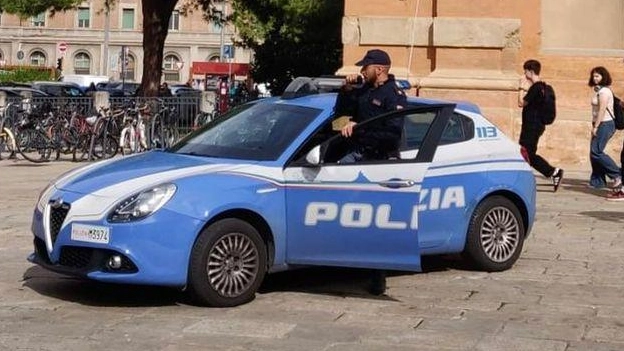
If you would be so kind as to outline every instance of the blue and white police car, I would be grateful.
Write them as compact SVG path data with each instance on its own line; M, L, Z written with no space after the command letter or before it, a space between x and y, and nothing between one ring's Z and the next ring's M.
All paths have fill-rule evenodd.
M245 105L195 131L169 149L94 163L64 174L42 191L33 215L34 251L29 260L50 270L105 282L160 285L186 289L204 305L233 306L251 301L266 274L303 266L313 265L420 271L422 255L461 253L479 269L487 271L507 270L516 262L535 218L535 179L519 147L482 115L475 104L408 98L408 107L357 125L363 129L390 118L399 119L403 128L397 155L388 159L347 164L336 162L349 151L349 140L339 134L333 110L337 94L318 92L323 80L306 79L281 97L269 98Z

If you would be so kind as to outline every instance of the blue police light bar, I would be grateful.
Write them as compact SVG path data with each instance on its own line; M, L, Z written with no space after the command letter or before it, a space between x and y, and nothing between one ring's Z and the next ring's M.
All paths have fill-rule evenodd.
M399 89L406 90L410 89L412 87L410 82L407 80L395 80L396 84Z
M282 96L282 99L290 99L315 94L330 92L338 92L345 83L345 76L322 76L320 77L297 77L287 86ZM399 89L404 90L410 89L412 84L407 80L395 80L396 84Z

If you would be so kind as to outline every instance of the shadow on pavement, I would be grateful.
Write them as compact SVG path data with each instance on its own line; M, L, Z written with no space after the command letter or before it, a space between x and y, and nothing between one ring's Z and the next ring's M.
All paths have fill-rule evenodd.
M617 223L624 223L624 217L621 211L586 211L578 213L585 216L592 217L596 219L601 220Z
M13 161L15 162L5 164L8 167L45 167L51 164L49 162L35 163L27 161Z
M560 189L564 189L570 191L602 197L606 196L608 188L596 189L590 186L588 180L586 179L564 178ZM550 189L552 189L552 185L550 185Z
M29 288L42 295L66 301L90 306L111 307L148 307L169 306L181 304L188 305L196 305L187 295L178 289L155 286L150 286L104 283L78 278L65 276L48 271L38 266L32 266L23 273L23 286ZM353 297L396 301L392 296L386 295L376 296L369 293L368 289L371 279L371 270L348 268L322 267L308 267L299 269L267 275L258 292L260 294L276 292L298 292L345 297ZM396 271L388 271L388 277L424 274L452 269L469 270L468 266L458 259L450 256L423 257L422 261L423 273Z
M102 283L90 280L65 276L54 273L37 266L33 266L25 271L23 275L23 286L31 289L42 295L85 305L107 307L139 307L168 306L180 303L186 303L184 294L175 289L162 287L129 285L108 283Z

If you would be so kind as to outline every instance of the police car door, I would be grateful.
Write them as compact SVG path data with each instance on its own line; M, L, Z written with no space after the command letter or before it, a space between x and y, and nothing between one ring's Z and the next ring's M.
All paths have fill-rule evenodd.
M403 110L384 115L361 124L360 128L383 118L401 118L403 129L400 145L400 156L378 161L364 161L348 164L340 164L336 162L344 152L345 138L338 135L318 146L307 145L285 169L287 230L288 234L286 259L289 264L324 265L420 271L420 258L418 240L418 222L419 194L423 178L432 160L443 129L454 109L454 105L428 105ZM313 159L318 156L319 162Z

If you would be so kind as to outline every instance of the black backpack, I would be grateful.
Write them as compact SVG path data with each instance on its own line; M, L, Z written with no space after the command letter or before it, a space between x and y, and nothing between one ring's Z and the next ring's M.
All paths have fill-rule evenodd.
M616 129L619 130L623 130L624 128L624 113L622 103L622 101L617 97L613 94L613 113L607 109L607 111L611 116L614 120Z
M556 98L554 90L552 86L542 81L542 86L541 91L542 101L541 105L539 109L539 115L543 124L545 125L549 125L553 123L556 117Z

